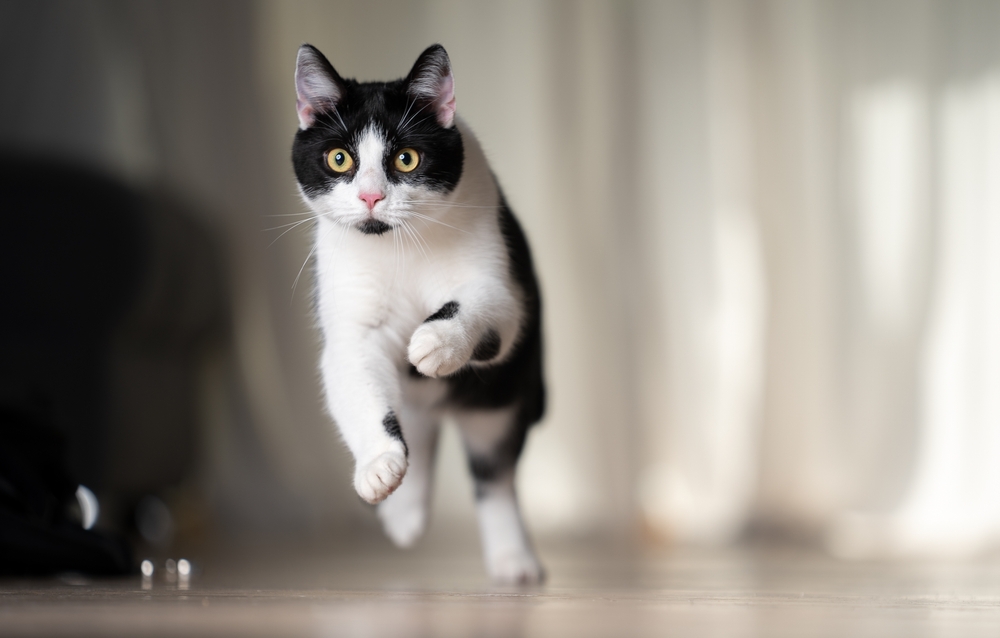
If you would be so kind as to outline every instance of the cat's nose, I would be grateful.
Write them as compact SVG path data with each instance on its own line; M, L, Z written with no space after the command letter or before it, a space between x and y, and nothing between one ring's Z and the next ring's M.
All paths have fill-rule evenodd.
M367 204L369 211L373 210L378 201L384 200L384 194L377 192L363 192L359 194L359 198Z

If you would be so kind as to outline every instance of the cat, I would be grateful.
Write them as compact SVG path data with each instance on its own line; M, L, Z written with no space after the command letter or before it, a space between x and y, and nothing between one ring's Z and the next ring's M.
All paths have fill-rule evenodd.
M355 460L354 487L363 500L376 505L386 534L400 547L413 545L426 526L439 424L446 413L458 425L475 485L476 506L485 565L493 580L503 583L538 583L545 576L524 525L515 491L515 470L528 430L544 413L540 294L526 238L506 202L477 139L457 113L450 57L440 44L423 51L405 78L389 82L362 82L342 78L318 49L305 43L298 51L295 79L299 125L291 156L301 195L318 221L315 238L317 316L323 339L320 367L327 408Z

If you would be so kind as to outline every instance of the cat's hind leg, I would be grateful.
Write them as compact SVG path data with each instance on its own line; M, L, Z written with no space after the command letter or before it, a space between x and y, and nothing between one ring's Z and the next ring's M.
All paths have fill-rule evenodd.
M525 528L518 503L514 484L516 465L525 438L527 426L521 423L516 407L500 409L465 411L454 413L462 436L475 484L476 506L484 558L487 570L494 581L509 584L533 584L544 581L544 571L535 553Z
M386 533L397 546L408 547L414 544L424 532L428 521L441 412L430 405L427 394L434 394L435 387L420 387L438 385L437 381L428 379L404 385L404 398L398 414L403 437L407 443L409 452L407 472L399 488L378 506L378 514Z

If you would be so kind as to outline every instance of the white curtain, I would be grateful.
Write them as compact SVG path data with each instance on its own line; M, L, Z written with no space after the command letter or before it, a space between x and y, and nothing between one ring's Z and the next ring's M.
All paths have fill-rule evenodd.
M399 3L263 5L261 20L274 94L287 101L288 67L296 43L314 41L344 73L366 78L398 77L425 43L442 41L455 61L459 109L480 135L534 245L546 300L551 413L529 442L521 479L523 499L534 525L553 532L594 528L630 533L638 526L666 538L707 544L732 540L750 526L822 537L833 551L845 555L972 551L990 544L1000 523L1000 259L1000 4L914 1L843 2L834 0L718 2ZM357 24L378 24L377 38Z

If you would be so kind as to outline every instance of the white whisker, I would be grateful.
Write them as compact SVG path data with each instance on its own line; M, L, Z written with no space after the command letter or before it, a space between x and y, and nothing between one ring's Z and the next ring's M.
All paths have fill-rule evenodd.
M405 223L412 234L416 243L423 254L426 260L430 261L427 251L431 250L429 245L416 228L407 222Z
M335 107L334 109L334 113L337 117L344 132L345 133L347 132L347 128L339 112L339 111L340 110Z
M397 134L402 135L406 133L413 124L415 124L414 119L418 115L426 108L427 108L428 104L426 103L418 109L406 122L402 124L397 127Z
M296 221L269 228L262 229L262 232L266 232L278 230L292 226L292 227L297 226L312 220L318 219L318 216L309 217L311 218Z
M491 209L495 210L500 207L497 205L477 205L443 202L439 202L431 200L398 200L403 204L415 204L443 208L457 208L480 209Z
M278 214L271 214L261 215L264 217L299 217L308 215L312 215L316 214L311 211L307 212L294 213Z
M318 222L318 216L304 220L301 220L293 224L276 237L268 246L268 249L275 244L282 237L289 232L293 230L303 224L310 222Z
M409 113L413 105L415 105L415 101L411 98L407 97L406 107L397 125L397 131L398 131L403 121Z
M422 220L432 222L452 229L464 233L469 234L469 231L451 225L441 221L434 218L414 211L415 212L411 212L412 215Z
M426 261L430 262L430 259L425 248L414 234L414 230L406 220L401 220L400 224L408 236L413 242L415 246L421 253Z
M290 298L294 299L294 295L296 290L297 284L305 267L314 254L318 247L320 242L318 241L314 243L312 248L307 255L294 280L292 285L291 296ZM333 228L327 230L324 236L324 241L326 236L328 236L332 229Z

